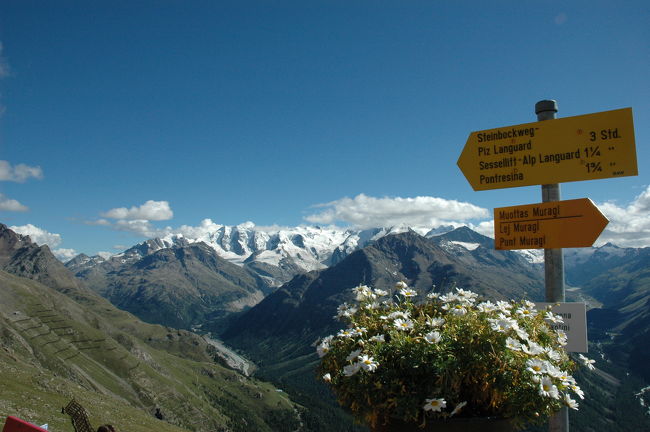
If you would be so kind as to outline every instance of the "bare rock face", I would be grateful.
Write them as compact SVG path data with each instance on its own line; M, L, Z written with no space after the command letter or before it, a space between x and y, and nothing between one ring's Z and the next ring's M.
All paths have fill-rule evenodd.
M6 226L0 223L0 269L12 274L34 280L64 293L71 294L86 294L90 291L53 255L47 245L39 246L31 241L29 236L20 235L11 230Z

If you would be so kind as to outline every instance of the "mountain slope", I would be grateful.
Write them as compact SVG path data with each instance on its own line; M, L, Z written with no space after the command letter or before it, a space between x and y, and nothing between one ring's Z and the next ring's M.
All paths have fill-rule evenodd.
M116 424L120 430L139 431L180 431L175 425L186 430L207 431L246 430L283 431L287 423L298 427L297 406L268 384L246 377L215 362L216 352L204 339L189 332L143 323L129 313L119 310L95 293L85 288L59 265L48 249L35 246L28 239L0 226L0 258L0 376L0 416L17 415L41 424L48 422L54 430L72 431L68 418L57 413L73 397L88 409L95 425L108 422ZM160 408L165 417L165 423L153 418L154 408ZM30 280L5 270L32 276ZM38 279L54 283L50 288ZM71 287L65 284L71 281L78 285Z
M262 279L250 270L233 264L218 256L212 248L201 242L181 245L166 244L156 249L139 250L132 248L124 256L114 257L91 267L78 269L77 276L85 281L92 288L120 308L131 312L147 322L157 323L179 328L185 328L221 320L228 314L253 306L263 298L268 287ZM73 261L69 266L76 266Z
M650 381L650 374L647 365L650 360L650 248L637 249L634 254L625 254L626 258L617 266L612 266L593 279L584 284L583 290L603 302L603 308L593 310L588 313L590 324L595 329L594 336L601 340L608 349L608 354L629 366L631 370Z
M223 336L236 344L244 334L263 344L270 343L266 338L284 335L310 342L340 325L333 318L340 303L351 300L350 288L362 283L378 288L392 290L396 281L404 280L422 293L429 292L435 284L436 290L449 291L454 283L463 288L475 290L490 298L528 297L537 301L543 295L539 272L515 253L496 251L480 246L471 251L454 243L448 238L427 239L412 231L383 237L364 249L356 251L336 265L325 270L298 276L268 296L259 304L238 318ZM489 241L482 237L474 238L483 242Z

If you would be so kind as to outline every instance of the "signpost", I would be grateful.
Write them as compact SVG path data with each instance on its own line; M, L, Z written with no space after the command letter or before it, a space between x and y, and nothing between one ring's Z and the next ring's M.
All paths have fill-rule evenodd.
M609 222L588 198L560 202L560 182L566 182L638 175L632 109L628 108L578 116L556 119L557 105L554 100L541 100L535 106L538 122L498 128L471 133L459 158L457 164L475 191L535 185L542 185L542 203L521 206L498 208L494 209L495 249L544 249L545 269L545 301L554 304L560 303L556 312L566 315L580 317L573 324L571 350L586 352L587 346L584 303L565 303L563 247L590 247ZM549 419L549 432L569 432L568 411L566 406Z
M588 198L560 201L509 207L494 208L495 249L500 250L557 248L578 247L591 247L609 221Z
M627 108L610 111L543 121L474 132L470 134L457 163L474 190L485 190L637 175L637 166L632 109Z

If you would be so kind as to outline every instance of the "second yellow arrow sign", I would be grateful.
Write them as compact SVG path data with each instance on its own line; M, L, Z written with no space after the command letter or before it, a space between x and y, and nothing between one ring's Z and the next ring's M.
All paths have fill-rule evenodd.
M587 247L591 247L609 221L599 210L589 198L543 203L494 209L495 248L500 250Z

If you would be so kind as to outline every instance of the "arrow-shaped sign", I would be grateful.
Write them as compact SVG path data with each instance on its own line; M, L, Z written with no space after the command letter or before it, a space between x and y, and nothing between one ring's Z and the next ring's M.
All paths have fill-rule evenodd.
M551 249L573 247L591 247L609 221L599 210L589 198L542 203L519 206L494 208L495 248L502 250L525 249Z
M474 190L485 190L524 186L638 175L632 109L626 108L617 110L505 127L471 133L457 163Z

